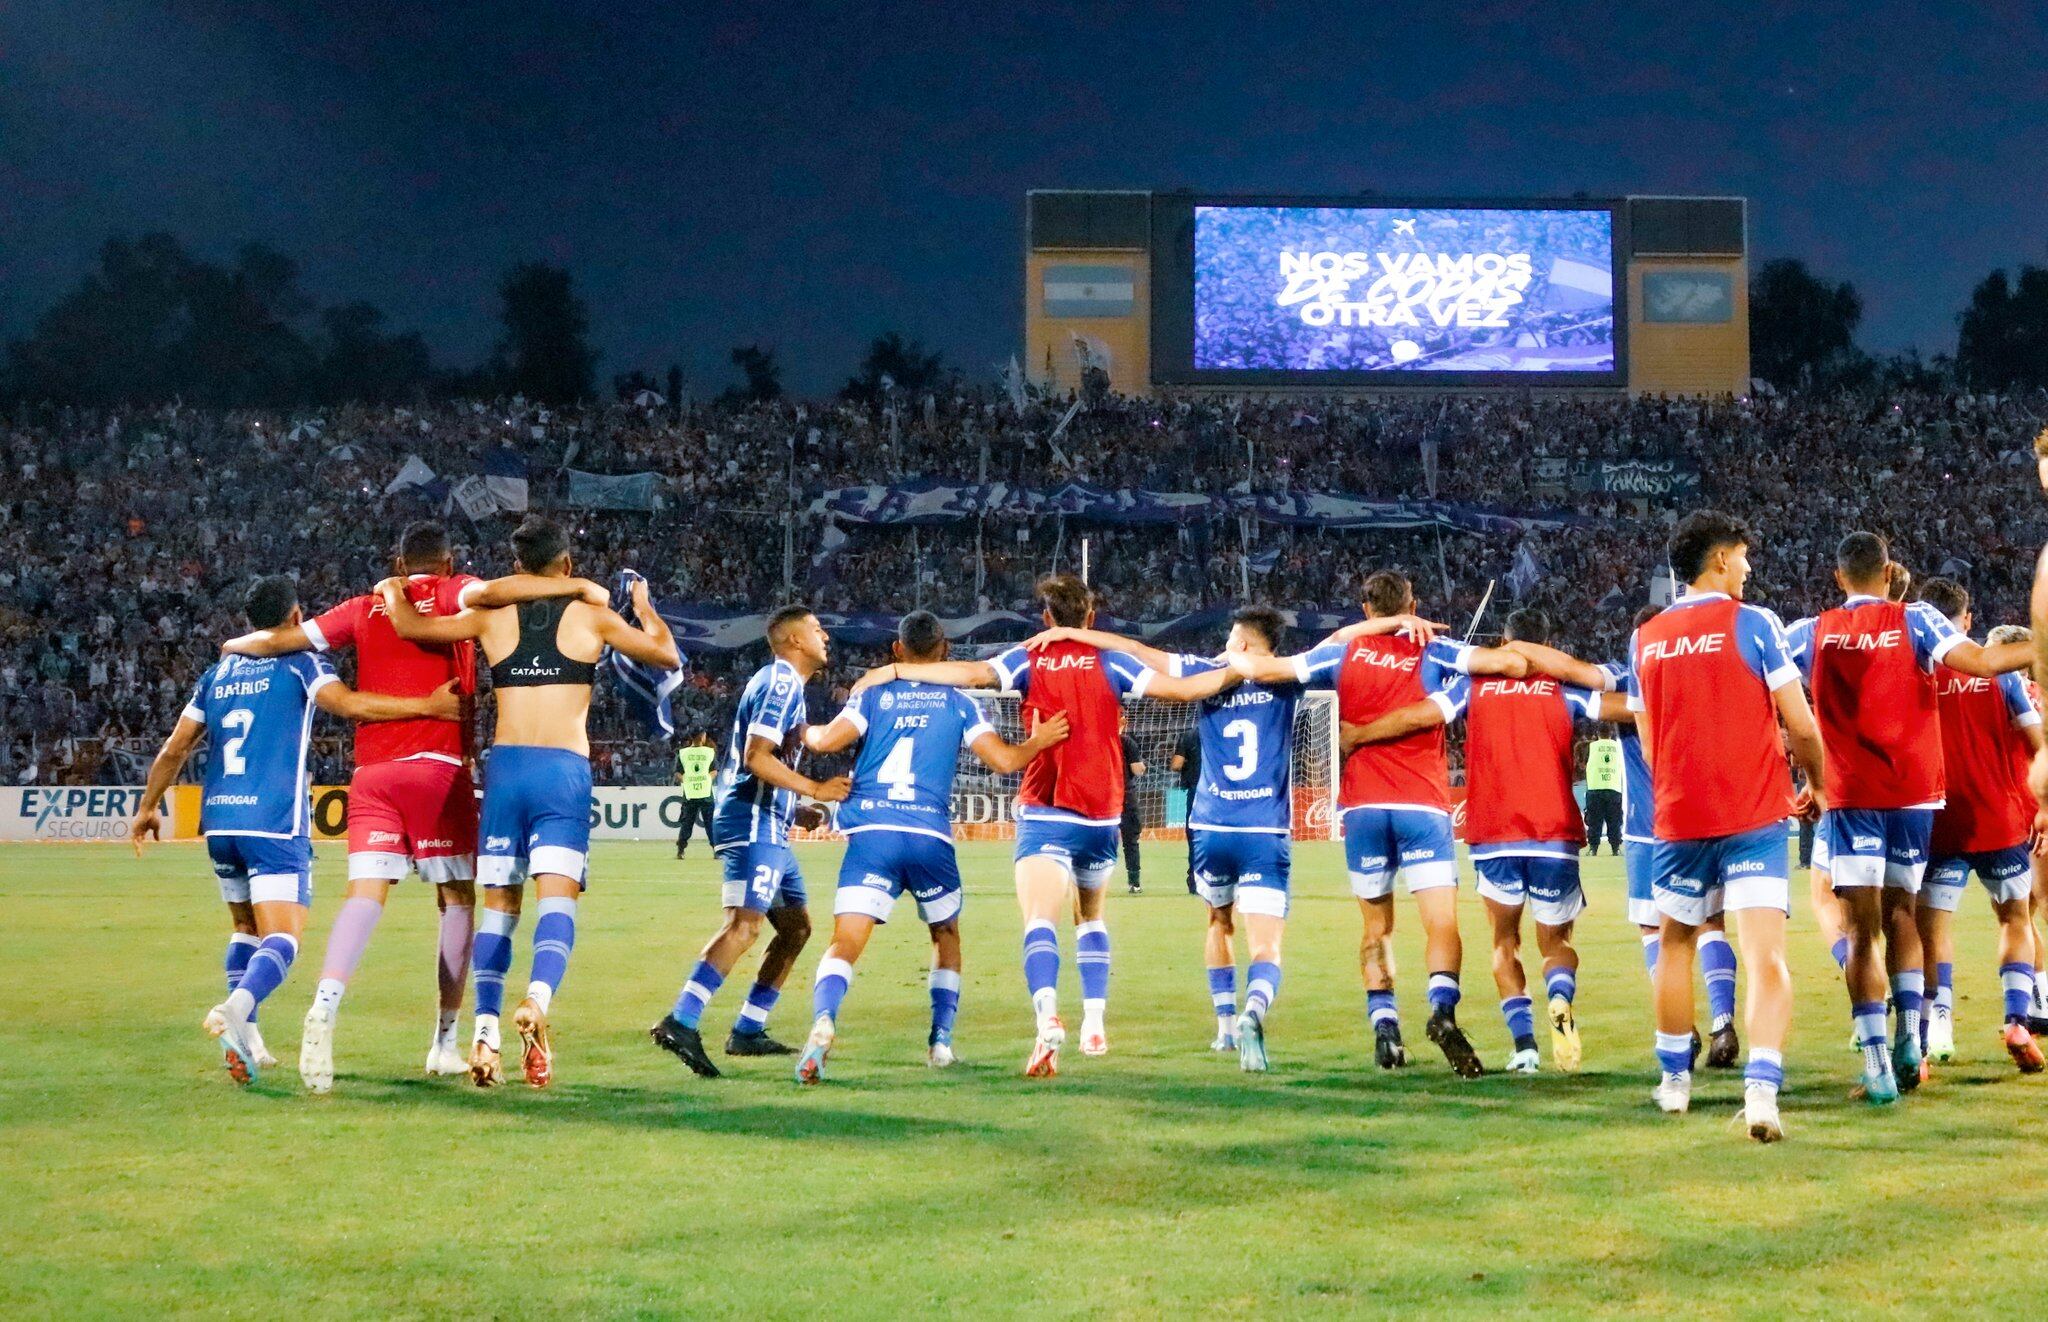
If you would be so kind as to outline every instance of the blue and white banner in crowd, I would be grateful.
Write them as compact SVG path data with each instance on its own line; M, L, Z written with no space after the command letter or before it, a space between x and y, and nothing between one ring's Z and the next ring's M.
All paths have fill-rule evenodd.
M738 609L675 603L656 603L684 653L737 650L763 643L768 614ZM1194 612L1163 621L1132 621L1110 616L1099 617L1098 627L1142 639L1176 638L1198 648L1220 647L1229 630L1234 607ZM991 611L939 619L947 637L955 643L998 645L1027 638L1044 627L1040 617L1013 611ZM819 619L836 642L877 647L895 639L900 617L892 614L819 612ZM1355 621L1359 616L1337 612L1287 611L1281 612L1308 641Z
M1339 494L1272 494L1168 492L1136 488L1105 488L1077 482L1042 488L999 483L954 484L928 478L898 484L846 487L826 490L812 501L809 512L852 524L924 525L953 523L985 515L1062 515L1078 521L1127 524L1168 524L1239 514L1288 525L1337 529L1399 530L1434 527L1485 535L1512 535L1529 529L1594 522L1582 516L1563 513L1523 514L1452 502L1373 500Z
M523 455L509 446L499 445L484 455L482 480L497 510L524 513L529 508L528 485L528 464Z
M592 509L650 511L655 508L659 477L654 471L612 476L568 469L568 501L569 506Z

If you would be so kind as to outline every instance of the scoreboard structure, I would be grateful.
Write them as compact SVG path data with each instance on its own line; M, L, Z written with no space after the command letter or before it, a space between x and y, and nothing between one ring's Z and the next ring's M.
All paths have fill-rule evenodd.
M1607 200L1205 196L1137 191L1034 190L1026 196L1025 371L1057 392L1078 388L1091 370L1121 394L1190 390L1365 391L1467 389L1562 389L1684 395L1748 394L1747 203L1743 198L1634 196Z

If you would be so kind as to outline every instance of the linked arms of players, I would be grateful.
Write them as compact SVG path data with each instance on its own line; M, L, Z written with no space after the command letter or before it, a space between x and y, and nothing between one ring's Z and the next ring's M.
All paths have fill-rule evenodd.
M602 611L608 611L609 594L599 585L587 580L560 576L517 574L472 585L462 593L463 611L449 616L423 615L415 609L404 591L405 578L394 576L381 581L376 588L396 632L409 641L443 644L476 639L482 634L491 609L547 598L573 596Z
M1184 677L1174 675L1175 655L1115 633L1087 628L1055 627L1043 631L1026 642L1027 649L1037 651L1059 641L1073 641L1102 650L1121 651L1131 656L1155 673L1145 689L1145 696L1176 702L1197 702L1236 685L1240 680L1236 674L1224 668Z
M1022 743L1010 744L992 730L985 731L968 746L988 768L1002 774L1010 774L1021 770L1039 753L1067 739L1070 728L1065 713L1056 713L1041 722ZM806 747L815 753L830 754L843 751L859 741L862 731L842 713L825 726L806 727L803 736Z

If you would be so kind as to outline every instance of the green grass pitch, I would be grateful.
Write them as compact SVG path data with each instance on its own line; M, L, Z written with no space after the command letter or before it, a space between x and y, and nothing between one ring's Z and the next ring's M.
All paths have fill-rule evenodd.
M925 937L902 917L873 942L845 1008L828 1086L800 1091L783 1061L734 1061L725 1079L700 1082L645 1040L718 913L712 860L654 845L601 845L568 980L556 1004L558 1084L545 1094L418 1077L431 1022L432 902L419 886L398 893L341 1013L334 1094L303 1096L294 1066L298 1028L342 883L340 852L321 849L313 926L295 973L262 1016L283 1065L246 1093L229 1084L199 1020L218 997L224 918L198 846L0 849L0 959L8 994L0 1018L1 1314L914 1316L1501 1314L1835 1315L1904 1307L1955 1315L2031 1310L2048 1205L2041 1141L2048 1079L2018 1079L1995 1040L1999 1004L1987 907L1973 895L1961 914L1959 1034L1965 1058L1887 1114L1852 1101L1844 996L1799 899L1792 948L1799 1002L1785 1101L1788 1142L1759 1149L1735 1125L1740 1080L1703 1072L1692 1116L1669 1119L1652 1110L1646 983L1613 861L1588 864L1593 908L1581 923L1584 1073L1457 1081L1422 1037L1421 967L1412 908L1400 901L1401 1002L1418 1063L1395 1077L1371 1067L1355 954L1359 927L1335 845L1299 846L1285 985L1269 1029L1274 1072L1252 1078L1210 1051L1198 904L1182 892L1178 846L1147 846L1148 894L1109 900L1116 956L1108 1059L1067 1054L1056 1082L1018 1077L1030 1034L1005 846L970 845L961 1068L938 1074L923 1065ZM802 1038L838 851L801 851L820 925L776 1015L781 1036ZM1468 884L1464 1021L1491 1066L1507 1048ZM705 1021L722 1036L740 996L730 987ZM1079 1010L1070 938L1062 977L1069 1011ZM524 979L531 923L522 929L512 985Z

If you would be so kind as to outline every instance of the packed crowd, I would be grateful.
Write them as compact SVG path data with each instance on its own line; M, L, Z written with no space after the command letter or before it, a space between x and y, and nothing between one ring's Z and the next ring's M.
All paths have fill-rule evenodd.
M502 572L511 516L445 515L438 489L384 490L410 456L451 478L478 472L485 452L510 444L529 465L531 506L571 519L580 573L641 568L661 601L759 609L793 596L830 611L1030 610L1030 583L1053 567L1075 567L1083 534L1108 608L1123 619L1158 621L1255 596L1288 608L1351 611L1366 572L1390 564L1410 572L1428 611L1464 629L1490 582L1500 583L1481 633L1516 599L1550 609L1572 644L1597 657L1619 652L1678 503L1560 486L1555 460L1681 459L1699 467L1697 502L1740 511L1762 531L1751 595L1789 620L1829 603L1833 543L1853 526L1883 531L1916 573L1956 576L1976 595L1982 625L2021 618L2033 550L2048 536L2048 512L2027 469L2048 399L1900 396L1705 402L1479 395L1442 398L1108 400L1080 412L1053 438L1064 406L986 395L901 400L879 411L839 404L543 409L521 401L329 411L316 418L158 408L104 414L19 407L0 423L0 782L132 782L222 636L235 631L239 590L258 572L295 572L307 610L317 611L381 578L397 528L417 516L446 516L474 572ZM1043 517L996 517L935 527L829 528L808 506L820 490L919 477L1048 485L1068 480L1167 491L1333 492L1581 515L1584 522L1515 536L1308 530L1226 516L1167 526L1078 526ZM721 729L755 653L697 653L675 707L682 730ZM593 725L602 780L666 780L671 753L629 725L622 703L600 701ZM653 511L567 511L566 468L660 475ZM875 655L848 648L813 698L818 705ZM319 741L316 776L346 777L346 733ZM1167 638L1200 649L1217 638Z

